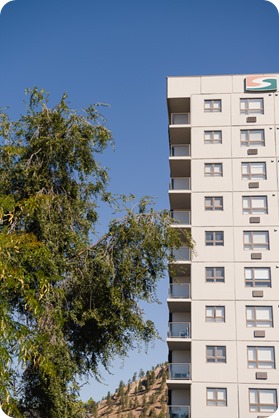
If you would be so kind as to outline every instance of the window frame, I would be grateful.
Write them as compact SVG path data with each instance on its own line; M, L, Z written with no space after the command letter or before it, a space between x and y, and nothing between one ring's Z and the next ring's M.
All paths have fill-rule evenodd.
M259 161L255 162L255 161L250 162L244 161L246 162L241 162L241 176L242 180L248 180L248 181L252 180L256 181L257 180L266 180L267 178L266 162L264 161ZM260 164L264 165L263 166L263 170L261 174L253 173L253 172L252 168ZM243 172L243 167L244 169L245 165L247 165L247 174Z
M205 246L224 246L224 231L205 231ZM218 233L222 234L222 239L218 240L217 238L216 240L216 234L218 234ZM213 234L213 238L211 239L207 239L206 235L208 234Z
M275 347L273 346L247 346L247 365L248 369L260 369L271 370L276 368L275 365ZM270 349L271 355L271 360L263 360L259 359L259 352L263 349ZM249 349L251 350L255 350L255 360L250 360L249 357ZM271 367L265 367L265 363L270 363ZM255 366L251 365L255 363Z
M205 308L205 322L224 323L225 323L225 307L224 305L220 306L216 305L206 305ZM208 316L207 311L209 309L213 309L213 316ZM217 310L223 309L222 310L222 315L220 316L217 315Z
M223 196L205 196L204 199L204 203L205 211L222 211L224 210L223 203ZM221 201L221 205L218 206L216 201L219 200ZM206 205L206 201L208 200L210 201L210 205L208 206Z
M265 215L263 214L268 214L268 196L266 195L243 195L242 198L242 212L245 216L247 214L249 215L256 214ZM255 199L256 198L260 198L264 199L264 206L259 208L255 207L253 207L253 199ZM244 202L246 198L247 202L247 208L244 207Z
M240 114L243 115L259 115L264 114L264 98L262 97L248 97L244 98L240 98ZM254 103L256 99L257 100L260 102L260 107L257 109L250 108L250 105L253 101ZM244 103L244 108L243 110L241 104Z
M206 345L206 363L216 363L220 364L221 363L223 364L227 362L226 359L227 359L226 350L226 346L220 346ZM212 357L208 353L208 351L209 349L213 349L214 353ZM221 350L221 348L224 352L224 354L220 356L219 354L218 356L218 350Z
M205 130L204 133L204 144L209 145L220 144L218 145L222 144L222 130ZM216 133L217 134L220 135L219 138L215 138ZM206 139L206 135L208 135L211 137L208 139Z
M243 247L244 251L269 251L270 249L270 242L269 231L263 230L265 231L257 230L252 230L248 231L243 231ZM255 236L257 235L259 236L260 234L265 235L267 239L264 244L262 243L258 243L254 242L255 240ZM248 243L246 242L245 237L248 236Z
M207 113L212 113L210 112L218 113L222 112L222 99L205 99L204 102L204 112ZM214 107L214 104L218 104L218 107ZM209 104L209 107L206 107L206 104Z
M205 279L206 283L225 283L225 267L221 266L212 266L214 267L209 266L207 267L205 267ZM223 274L222 276L218 276L216 273L217 269L222 269ZM208 276L207 273L210 270L208 269L213 269L213 276ZM221 277L221 281L220 279Z
M276 411L278 403L277 398L277 391L276 389L266 388L249 388L249 408L249 412L260 413L271 413ZM273 404L265 404L260 402L260 393L262 392L274 392L275 397L274 395L275 403ZM256 403L252 403L251 401L251 397L250 395L253 391L255 393L255 397L257 401ZM270 406L274 408L275 409L266 411L265 407L270 407Z
M227 388L221 387L215 388L217 387L207 387L206 390L206 405L208 406L212 406L225 407L228 405L227 398ZM208 395L209 391L212 391L213 393L213 399L209 399ZM224 399L220 398L219 394L220 396L221 390L224 395Z
M223 164L221 163L204 163L204 176L207 177L223 177ZM210 170L208 173L206 170L207 167L211 169ZM217 167L221 169L218 172L216 169Z
M265 129L241 129L240 132L240 145L243 147L252 147L250 146L256 147L260 147L265 146ZM251 138L251 134L256 132L261 132L262 136L263 137L259 140L256 140ZM242 138L242 134L247 134L247 139L243 140Z
M256 288L260 287L265 288L270 288L272 287L271 282L271 268L269 267L244 267L244 277L245 287L248 288ZM267 270L268 272L268 279L261 279L257 278L255 272L261 270ZM246 272L251 269L251 278L246 278ZM265 283L266 281L267 285L265 284L263 285L258 283Z
M273 314L273 306L269 305L246 305L245 307L246 323L246 327L249 328L272 328L274 327ZM270 319L258 319L257 316L257 309L260 310L260 308L263 309L268 309ZM252 309L252 319L248 319L248 317L247 313L248 309ZM266 325L267 323L271 325Z

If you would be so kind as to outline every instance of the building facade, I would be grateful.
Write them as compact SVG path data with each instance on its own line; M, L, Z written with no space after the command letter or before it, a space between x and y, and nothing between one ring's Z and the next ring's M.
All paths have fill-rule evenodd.
M175 261L169 265L170 284L168 300L169 314L169 327L167 341L169 349L169 374L167 382L169 391L169 417L174 418L255 418L269 417L277 410L279 389L279 170L279 92L277 88L279 74L242 75L171 77L167 78L167 96L169 123L170 161L170 182L169 195L171 212L175 222L173 227L190 231L195 242L195 249L192 254L183 246L174 253Z

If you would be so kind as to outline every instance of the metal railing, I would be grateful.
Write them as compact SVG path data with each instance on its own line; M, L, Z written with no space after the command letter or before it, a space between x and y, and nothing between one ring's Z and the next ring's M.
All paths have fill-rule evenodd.
M169 406L169 418L190 418L190 406Z
M169 322L169 326L168 335L169 338L180 338L187 339L191 338L191 335L190 322Z
M191 155L191 149L189 144L184 144L186 145L172 145L171 148L171 152L170 156L173 157L182 157L187 156L187 157Z
M181 299L189 299L190 297L190 284L186 283L171 283L169 289L169 296L170 298Z
M181 262L186 261L190 261L191 259L191 252L189 248L187 247L181 247L177 249L175 249L173 250L172 255L173 255L174 261Z
M171 116L171 124L174 125L181 125L181 124L185 125L189 125L190 123L190 113L172 113Z
M191 378L191 365L188 363L170 363L169 366L169 379L172 380L190 380Z
M190 190L191 186L191 181L190 177L172 177L170 183L170 189L173 190Z
M191 221L191 213L190 211L174 210L175 211L171 211L171 216L177 223L186 225L190 225Z

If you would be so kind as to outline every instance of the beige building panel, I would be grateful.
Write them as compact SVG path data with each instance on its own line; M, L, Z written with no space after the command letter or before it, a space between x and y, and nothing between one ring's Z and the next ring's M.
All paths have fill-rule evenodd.
M257 158L274 158L275 152L275 130L273 125L260 125L256 124L255 126L249 126L245 125L231 128L231 136L232 158L242 158L250 160ZM248 145L244 145L244 141L241 141L241 132L246 130L250 131L247 135L249 135L249 139L253 141L253 131L258 130L264 130L264 146L260 144L254 144ZM257 152L257 154L248 154L252 152Z
M239 387L239 412L240 410L239 418L256 418L261 417L272 416L273 413L254 412L250 412L249 409L249 390L250 388L259 389L276 389L278 395L279 391L279 385L271 383L272 384L260 383L255 384L249 383L251 384L240 384Z
M276 150L277 162L278 164L279 148L279 121L277 125L275 128L275 134Z
M192 160L192 167L191 171L192 173L191 186L192 192L217 191L219 192L232 191L232 167L230 159L222 159L211 158L207 159L200 159ZM222 176L205 176L205 164L222 164Z
M239 262L249 262L254 260L252 254L261 254L261 259L262 263L267 262L278 262L279 234L279 229L277 225L276 227L252 226L250 225L245 227L235 227L233 233L234 231L234 247L235 259ZM263 232L268 232L269 240L269 249L259 249L255 248L250 250L244 250L244 232L248 231Z
M191 98L191 123L192 127L201 127L208 126L212 127L221 126L226 126L230 125L230 94L219 94L205 95L193 95ZM221 100L222 110L221 112L206 112L204 109L204 100Z
M193 301L198 300L234 300L235 296L235 292L234 271L234 264L232 263L217 262L211 259L208 263L196 262L192 262L192 273L191 292ZM206 282L205 275L205 271L206 267L224 267L224 283Z
M236 343L235 341L221 340L216 341L212 339L213 340L192 341L192 380L196 382L207 382L209 381L213 383L224 382L224 384L229 383L233 383L237 382ZM206 362L206 346L226 346L226 363L210 363Z
M246 263L235 263L235 272L236 300L251 300L252 303L256 303L263 300L268 301L273 301L278 298L277 295L279 295L279 263L264 263L261 261L256 262L250 261ZM271 287L262 287L258 286L250 287L245 282L245 268L263 268L266 267L270 269L271 283Z
M226 76L224 76L217 78L213 76L203 76L201 79L201 93L204 94L208 94L227 93L231 93L232 91L232 83L233 83L231 74Z
M202 227L204 228L196 227L192 227L192 236L196 243L195 248L195 254L193 257L193 261L198 262L205 262L207 261L212 262L213 259L216 262L230 262L234 261L233 246L233 227ZM219 231L223 231L224 235L224 245L212 246L207 246L205 241L206 231L211 231L215 232Z
M279 341L278 326L279 328L278 303L278 299L276 302L272 301L258 300L253 300L249 299L245 301L236 301L236 312L237 334L237 339L246 341L248 340L254 341L256 344L258 341L262 342ZM256 327L248 327L247 324L246 310L246 306L261 306L267 307L271 306L273 314L273 326L271 327L260 326ZM255 337L254 334L255 331L264 331L265 336L259 337Z
M223 418L227 417L238 418L238 409L237 388L237 384L223 384L211 382L205 383L192 383L191 388L191 405L192 417L205 418ZM207 387L212 388L216 387L217 388L227 388L227 406L207 406L206 401L206 393ZM248 418L248 414L244 417Z
M237 344L238 368L238 379L239 383L245 383L250 385L251 383L268 385L273 384L278 384L278 372L277 365L279 357L279 342L270 342L266 343L262 341L257 341L253 342L249 341L238 341ZM251 368L254 364L248 364L248 347L270 347L274 349L275 366L270 363L270 367L268 368L262 366L261 363L254 363L260 367ZM260 372L266 373L267 380L261 380L257 379L256 373Z
M200 84L200 77L168 77L167 80L167 97L170 98L182 98L189 97L193 94L200 94L201 89Z
M262 125L269 125L275 123L274 112L274 93L268 93L270 94L260 92L256 93L252 93L233 94L231 97L231 126L236 125L241 126L245 125L251 127L249 126ZM264 114L240 114L240 99L244 98L264 98ZM251 116L256 117L256 123L247 123L247 117Z
M247 226L251 227L253 224L253 218L259 218L259 223L254 225L258 227L271 226L275 227L279 224L278 207L278 195L277 191L270 192L272 191L260 190L256 191L248 190L250 191L236 192L233 193L233 203L234 225L237 226L241 226L246 228ZM256 209L254 208L253 197L258 197L256 196L266 197L266 206L267 214L257 212L258 208ZM243 213L244 210L251 213ZM249 208L246 207L248 201ZM265 208L265 206L261 207Z
M226 340L236 340L235 327L235 303L232 301L223 300L223 301L218 300L196 301L192 301L192 340L211 340L218 341L218 345L223 345L219 341ZM209 322L206 317L206 307L213 307L224 307L224 322Z
M229 226L233 226L233 214L232 197L232 193L228 192L221 193L210 191L206 193L192 193L192 207L196 209L192 213L192 223L191 223L193 227L198 226ZM205 197L209 198L222 197L223 199L223 210L205 210Z
M279 93L277 92L276 92L274 97L275 107L275 121L276 125L279 125Z
M207 126L203 127L193 127L191 137L191 155L192 159L199 158L231 158L231 130L229 127L219 126ZM221 131L221 143L206 143L208 140L205 134L214 131Z
M275 158L264 158L260 159L256 157L253 159L249 157L241 159L233 159L232 162L233 191L253 191L257 190L276 191L277 189L277 167ZM261 178L251 175L251 178L242 179L242 163L254 163L260 162L266 164L266 179ZM258 183L258 187L255 189L248 186L252 183Z

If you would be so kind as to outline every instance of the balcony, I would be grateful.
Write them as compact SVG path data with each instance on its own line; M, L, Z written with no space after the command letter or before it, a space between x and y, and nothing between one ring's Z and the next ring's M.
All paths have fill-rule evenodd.
M190 418L190 406L169 406L169 410L168 415L169 418Z
M172 211L171 212L171 217L175 220L173 221L177 222L172 225L180 227L182 225L190 225L191 221L191 213L190 211L174 210Z
M186 145L172 145L171 148L170 158L177 158L190 157L191 155L191 148L189 144L184 144Z
M189 248L187 247L183 247L183 246L181 247L173 250L173 254L174 262L176 263L180 263L189 262L191 259L191 252Z
M169 364L169 380L189 380L191 379L191 375L190 370L191 370L190 365L189 363L173 363Z
M172 283L171 285L170 283L169 293L167 301L170 313L171 312L189 312L191 311L190 288L190 284L188 283Z
M183 300L191 298L190 297L190 284L188 283L172 283L171 285L170 283L169 294L169 298L174 299L179 299Z
M169 325L168 338L183 339L189 339L191 338L190 329L190 322L170 322Z
M187 191L191 190L191 181L190 177L172 177L170 183L170 190L175 191Z
M190 113L171 113L171 125L190 125Z
M170 181L169 192L169 196L171 209L183 209L191 207L191 198L190 200L191 194L190 192L191 188L191 179L189 176L181 177L171 177ZM190 170L187 170L188 174L190 174ZM183 169L184 171L187 167Z

